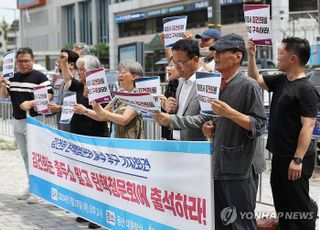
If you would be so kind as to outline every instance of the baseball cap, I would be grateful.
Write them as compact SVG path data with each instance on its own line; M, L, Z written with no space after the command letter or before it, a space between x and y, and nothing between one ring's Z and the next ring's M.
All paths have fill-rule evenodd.
M218 41L216 41L214 45L213 45L208 49L213 50L238 50L244 52L246 52L246 48L245 43L243 39L240 35L232 33L221 37Z
M195 38L200 39L207 39L214 38L216 40L220 39L221 36L219 31L215 29L209 29L205 30L200 36L200 34L196 34L195 37Z

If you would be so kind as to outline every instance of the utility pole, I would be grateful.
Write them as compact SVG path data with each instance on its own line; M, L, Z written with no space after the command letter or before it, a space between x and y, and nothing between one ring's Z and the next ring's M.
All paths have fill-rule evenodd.
M208 10L208 27L216 29L221 32L221 11L220 0L209 0L208 3L209 3Z

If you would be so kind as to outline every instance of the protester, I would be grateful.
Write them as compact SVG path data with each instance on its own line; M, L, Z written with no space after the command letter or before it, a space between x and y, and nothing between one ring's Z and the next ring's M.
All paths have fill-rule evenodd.
M241 218L240 212L250 213L254 214L258 184L258 175L266 168L263 152L263 143L262 136L266 121L264 109L260 91L257 84L240 71L240 66L244 58L246 51L245 44L243 38L236 34L230 34L223 37L214 44L211 48L215 50L216 70L222 74L223 82L220 92L220 99L212 101L212 110L217 117L214 119L210 116L201 114L194 116L171 116L167 119L161 116L163 125L170 125L171 128L197 128L202 127L205 136L209 138L213 138L213 147L214 151L213 158L214 192L215 210L215 229L256 229L256 222L254 218L250 219ZM227 214L239 216L232 222L225 222Z
M177 118L177 119L181 116L196 115L200 113L200 105L196 93L196 84L195 79L196 71L204 71L204 70L200 63L199 58L199 48L197 42L193 40L180 40L173 44L172 48L173 52L173 62L179 74L183 78L180 78L180 82L178 86L176 94L176 98L169 97L166 103L171 103L171 108L166 107L166 110L171 112L176 114L175 115L171 115L163 113L160 113L155 116L155 120L167 120L171 118L173 119ZM190 141L203 140L207 139L203 135L200 127L196 128L192 128L180 130L179 129L173 130L173 140L186 140ZM171 109L175 109L174 111Z
M62 131L70 132L70 124L63 124L58 121L60 121L61 113L61 105L62 107L64 97L66 93L71 92L65 89L65 83L62 83L56 91L58 100L57 100L56 104L55 102L51 102L48 106L51 112L57 114L56 118L57 120L57 126L59 130L64 130ZM68 60L67 58L68 66L68 75L73 77L74 78L77 73L76 72L76 63L79 57L79 55L75 52L69 49L61 49L61 52L65 52L68 53ZM54 76L52 80L53 86L55 81L58 79ZM61 75L62 73L60 66L57 62L60 73Z
M112 137L118 138L122 138L139 139L143 138L142 115L137 112L120 100L114 98L104 109L99 103L93 102L93 110L89 109L84 110L83 108L79 109L78 113L86 114L88 116L94 119L102 121L111 121L113 125ZM141 65L137 62L132 60L126 60L119 64L119 76L120 92L137 92L135 88L135 79L139 78L143 76L143 69Z
M171 58L167 67L167 76L169 81L165 91L164 93L165 94L160 96L161 102L161 107L163 112L172 113L176 110L176 106L175 99L177 88L179 84L179 80L180 76L173 62L172 58ZM168 129L168 127L164 126L162 126L161 133L162 138L164 138L168 140L172 140L172 130Z
M44 74L33 69L33 66L35 62L34 55L32 49L28 47L22 47L17 50L16 55L16 61L19 72L15 73L13 78L5 79L2 75L0 78L0 82L1 86L0 91L0 95L2 98L6 98L10 96L13 109L13 130L20 152L25 164L27 175L29 175L27 143L27 126L26 117L29 115L40 121L44 122L44 116L36 112L35 107L36 103L34 99L33 88L37 86L46 86L49 94L49 99L53 99L52 88L50 82ZM38 199L31 194L30 194L29 187L17 198L20 200L26 200L30 204L38 203Z
M196 39L200 39L199 44L199 50L201 57L201 63L205 70L209 72L213 72L215 68L214 53L215 52L209 49L216 41L220 39L221 35L219 31L215 29L211 28L206 30L201 34L196 34L195 37ZM183 34L183 38L188 40L192 39L193 36L191 32L187 31Z
M275 208L279 218L279 223L280 229L311 229L315 229L315 222L317 209L315 202L309 197L309 180L313 172L315 156L314 149L311 141L313 130L318 112L320 97L316 89L306 77L304 68L310 57L310 46L308 40L295 37L283 38L281 45L278 50L278 68L285 73L269 76L263 76L259 74L256 64L256 48L254 42L249 41L247 47L249 55L248 64L248 75L256 80L261 88L273 93L270 110L268 137L266 148L273 154L272 159L272 168L270 181L272 190Z
M84 43L78 42L79 43L75 43L73 46L73 49L71 49L79 55L79 57L81 57L87 55L91 54L90 53L90 50L88 45Z
M85 72L89 70L96 69L101 67L99 60L95 57L90 55L86 55L81 57L77 60L76 64L78 71L79 76L79 80L75 79L70 72L68 66L68 52L61 52L59 56L59 60L65 84L65 89L69 90L72 92L76 92L77 103L75 106L75 113L72 118L70 124L70 129L71 133L79 134L84 135L90 136L109 137L109 131L107 122L97 121L91 118L84 112L78 112L80 111L92 108L86 95L84 95L84 91L86 82L85 77ZM91 229L100 228L100 226L90 222L88 226ZM77 216L76 221L79 222L89 222L85 219Z
M166 73L168 82L168 84L166 87L164 94L160 96L161 104L161 108L163 112L172 113L176 110L176 106L175 99L177 88L179 84L179 80L180 76L173 62L172 51L171 47L169 48L165 48L166 57L168 61L168 65L166 69ZM166 139L168 140L172 140L172 130L168 129L169 128L165 126L161 126L161 137ZM161 43L164 44L164 33L161 33L160 38Z

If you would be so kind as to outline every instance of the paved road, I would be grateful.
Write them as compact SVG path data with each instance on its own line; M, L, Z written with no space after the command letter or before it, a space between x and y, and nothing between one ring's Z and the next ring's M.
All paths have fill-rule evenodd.
M44 201L38 204L28 204L24 201L18 201L17 196L27 185L27 181L22 159L18 150L11 151L9 150L0 150L0 199L0 230L31 229L61 230L88 229L86 224L80 224L75 221L75 216ZM263 174L262 193L262 201L268 203L272 203L272 197L269 184L270 169ZM310 186L310 192L313 198L319 202L320 200L320 181L311 181ZM271 206L257 204L256 212L274 212L274 208Z
M39 204L28 204L24 201L17 200L17 196L27 185L26 173L25 172L23 162L21 157L19 151L15 150L16 151L1 150L0 153L0 206L0 230L40 229L53 230L65 230L88 229L86 224L80 224L75 221L75 215L69 213L42 200Z

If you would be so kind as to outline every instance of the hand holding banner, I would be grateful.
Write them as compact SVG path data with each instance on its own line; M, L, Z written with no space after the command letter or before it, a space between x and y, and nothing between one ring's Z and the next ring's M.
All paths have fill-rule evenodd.
M249 39L253 40L257 45L264 46L272 46L271 26L270 25L270 5L243 4L245 22L247 26L248 35Z
M201 110L202 113L209 114L213 115L212 107L211 109L211 104L212 100L220 98L219 97L220 88L221 80L221 75L222 74L218 73L197 72L196 73L196 74L197 96L200 104Z
M89 99L89 103L93 102L91 101L95 101L98 103L107 103L111 101L112 99L109 88L105 72L105 70L101 68L100 69L90 70L91 71L86 71L86 84L88 88L89 93L88 97Z
M148 93L129 93L117 92L113 92L116 98L123 101L124 102L129 106L138 111L148 113L152 115L157 112L160 112L160 106L158 106L153 97L153 96Z
M165 18L163 20L163 24L164 28L163 30L165 38L164 40L166 48L171 47L176 41L181 39L183 38L183 34L186 30L187 16L173 16L175 17L171 17Z

